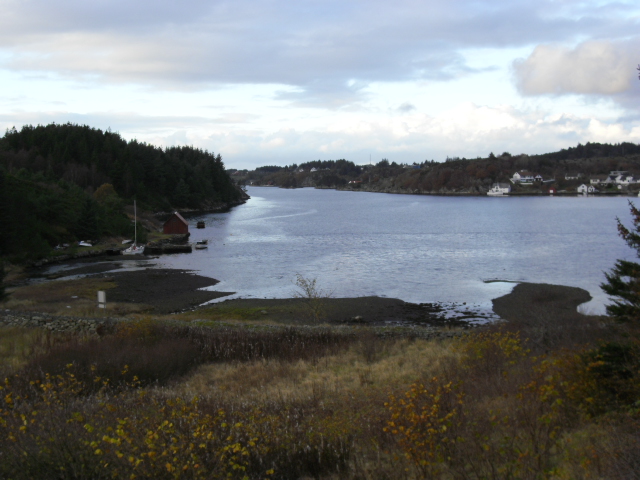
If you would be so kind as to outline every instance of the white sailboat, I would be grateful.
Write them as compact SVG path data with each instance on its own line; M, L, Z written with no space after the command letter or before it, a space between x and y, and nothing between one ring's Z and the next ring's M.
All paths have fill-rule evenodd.
M125 255L132 255L143 254L145 246L137 246L137 217L136 202L134 199L134 239L133 244L122 252Z

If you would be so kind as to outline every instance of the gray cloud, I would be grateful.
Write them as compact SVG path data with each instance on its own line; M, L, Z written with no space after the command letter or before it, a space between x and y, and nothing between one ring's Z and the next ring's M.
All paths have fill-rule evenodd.
M167 0L145 0L134 2L119 0L69 1L34 0L27 2L0 0L0 48L9 53L5 68L28 72L50 71L95 81L128 82L163 88L187 90L231 83L279 84L297 87L296 91L279 93L278 98L297 104L335 108L363 100L364 86L373 81L424 79L444 81L474 72L465 62L459 50L467 48L499 48L541 43L571 41L579 36L620 38L637 32L637 22L624 4L612 3L602 7L591 7L583 2L568 0L559 9L557 2L541 1L460 0L455 2L400 0L392 4L378 0L340 2L332 0L310 0L291 3L284 0L194 0L178 3Z
M399 106L397 110L402 113L407 113L415 110L416 108L413 104L406 102Z
M613 42L604 40L583 42L573 49L555 45L539 45L528 58L514 62L514 70L517 86L520 92L526 95L557 94L611 95L626 92L635 80L636 74L635 68L637 60L634 56L640 45L640 36L632 42Z

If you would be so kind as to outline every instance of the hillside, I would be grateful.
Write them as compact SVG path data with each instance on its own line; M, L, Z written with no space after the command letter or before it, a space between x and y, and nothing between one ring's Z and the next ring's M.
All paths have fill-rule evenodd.
M508 151L496 157L492 152L487 158L465 159L453 158L441 163L431 161L410 165L397 164L384 159L374 165L358 166L347 160L317 161L283 167L262 167L250 172L231 172L234 177L248 184L259 185L273 185L286 188L307 187L350 189L398 193L453 194L485 194L495 182L508 182L515 172L524 170L540 174L546 180L546 184L515 188L516 192L527 193L543 192L551 184L557 189L571 191L594 175L602 175L614 170L625 170L640 177L640 145L629 143L615 144L588 143L555 152L538 155L511 155ZM565 180L566 174L581 174L578 180Z
M226 172L220 155L191 147L174 147L163 149L134 140L126 142L119 134L86 126L50 124L46 126L25 126L21 130L11 129L0 139L0 209L3 228L0 237L0 255L35 257L46 255L55 245L76 240L97 239L106 236L130 236L133 226L123 209L137 199L138 208L166 212L176 209L214 209L242 202L243 194Z

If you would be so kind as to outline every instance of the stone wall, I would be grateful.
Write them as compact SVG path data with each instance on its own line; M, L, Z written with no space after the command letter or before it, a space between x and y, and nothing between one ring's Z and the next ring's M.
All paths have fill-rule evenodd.
M61 316L56 316L42 313L24 312L16 312L5 310L0 312L0 326L9 326L33 328L44 328L53 332L64 333L79 333L87 335L97 335L110 329L116 322L123 321L123 319L113 318L88 318Z
M8 310L0 310L0 327L44 328L57 333L70 333L86 335L100 335L113 331L113 327L120 322L130 321L132 319L112 317L96 318L61 316L32 312L16 312ZM428 339L447 339L468 335L472 331L464 330L417 326L393 327L356 327L344 325L329 327L333 330L349 335L354 335L365 330L381 337L410 337ZM164 323L183 327L204 328L244 328L238 324L218 321L198 320L187 322L176 320L163 320ZM306 331L321 330L327 328L326 326L314 326L308 325L293 327L297 330ZM268 330L291 329L291 326L269 325L262 325L260 327Z

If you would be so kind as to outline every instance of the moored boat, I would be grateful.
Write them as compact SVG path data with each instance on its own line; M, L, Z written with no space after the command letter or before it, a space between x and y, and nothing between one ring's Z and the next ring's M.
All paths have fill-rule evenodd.
M125 255L136 255L143 254L145 247L137 245L137 216L136 203L134 199L134 239L133 244L122 252Z

